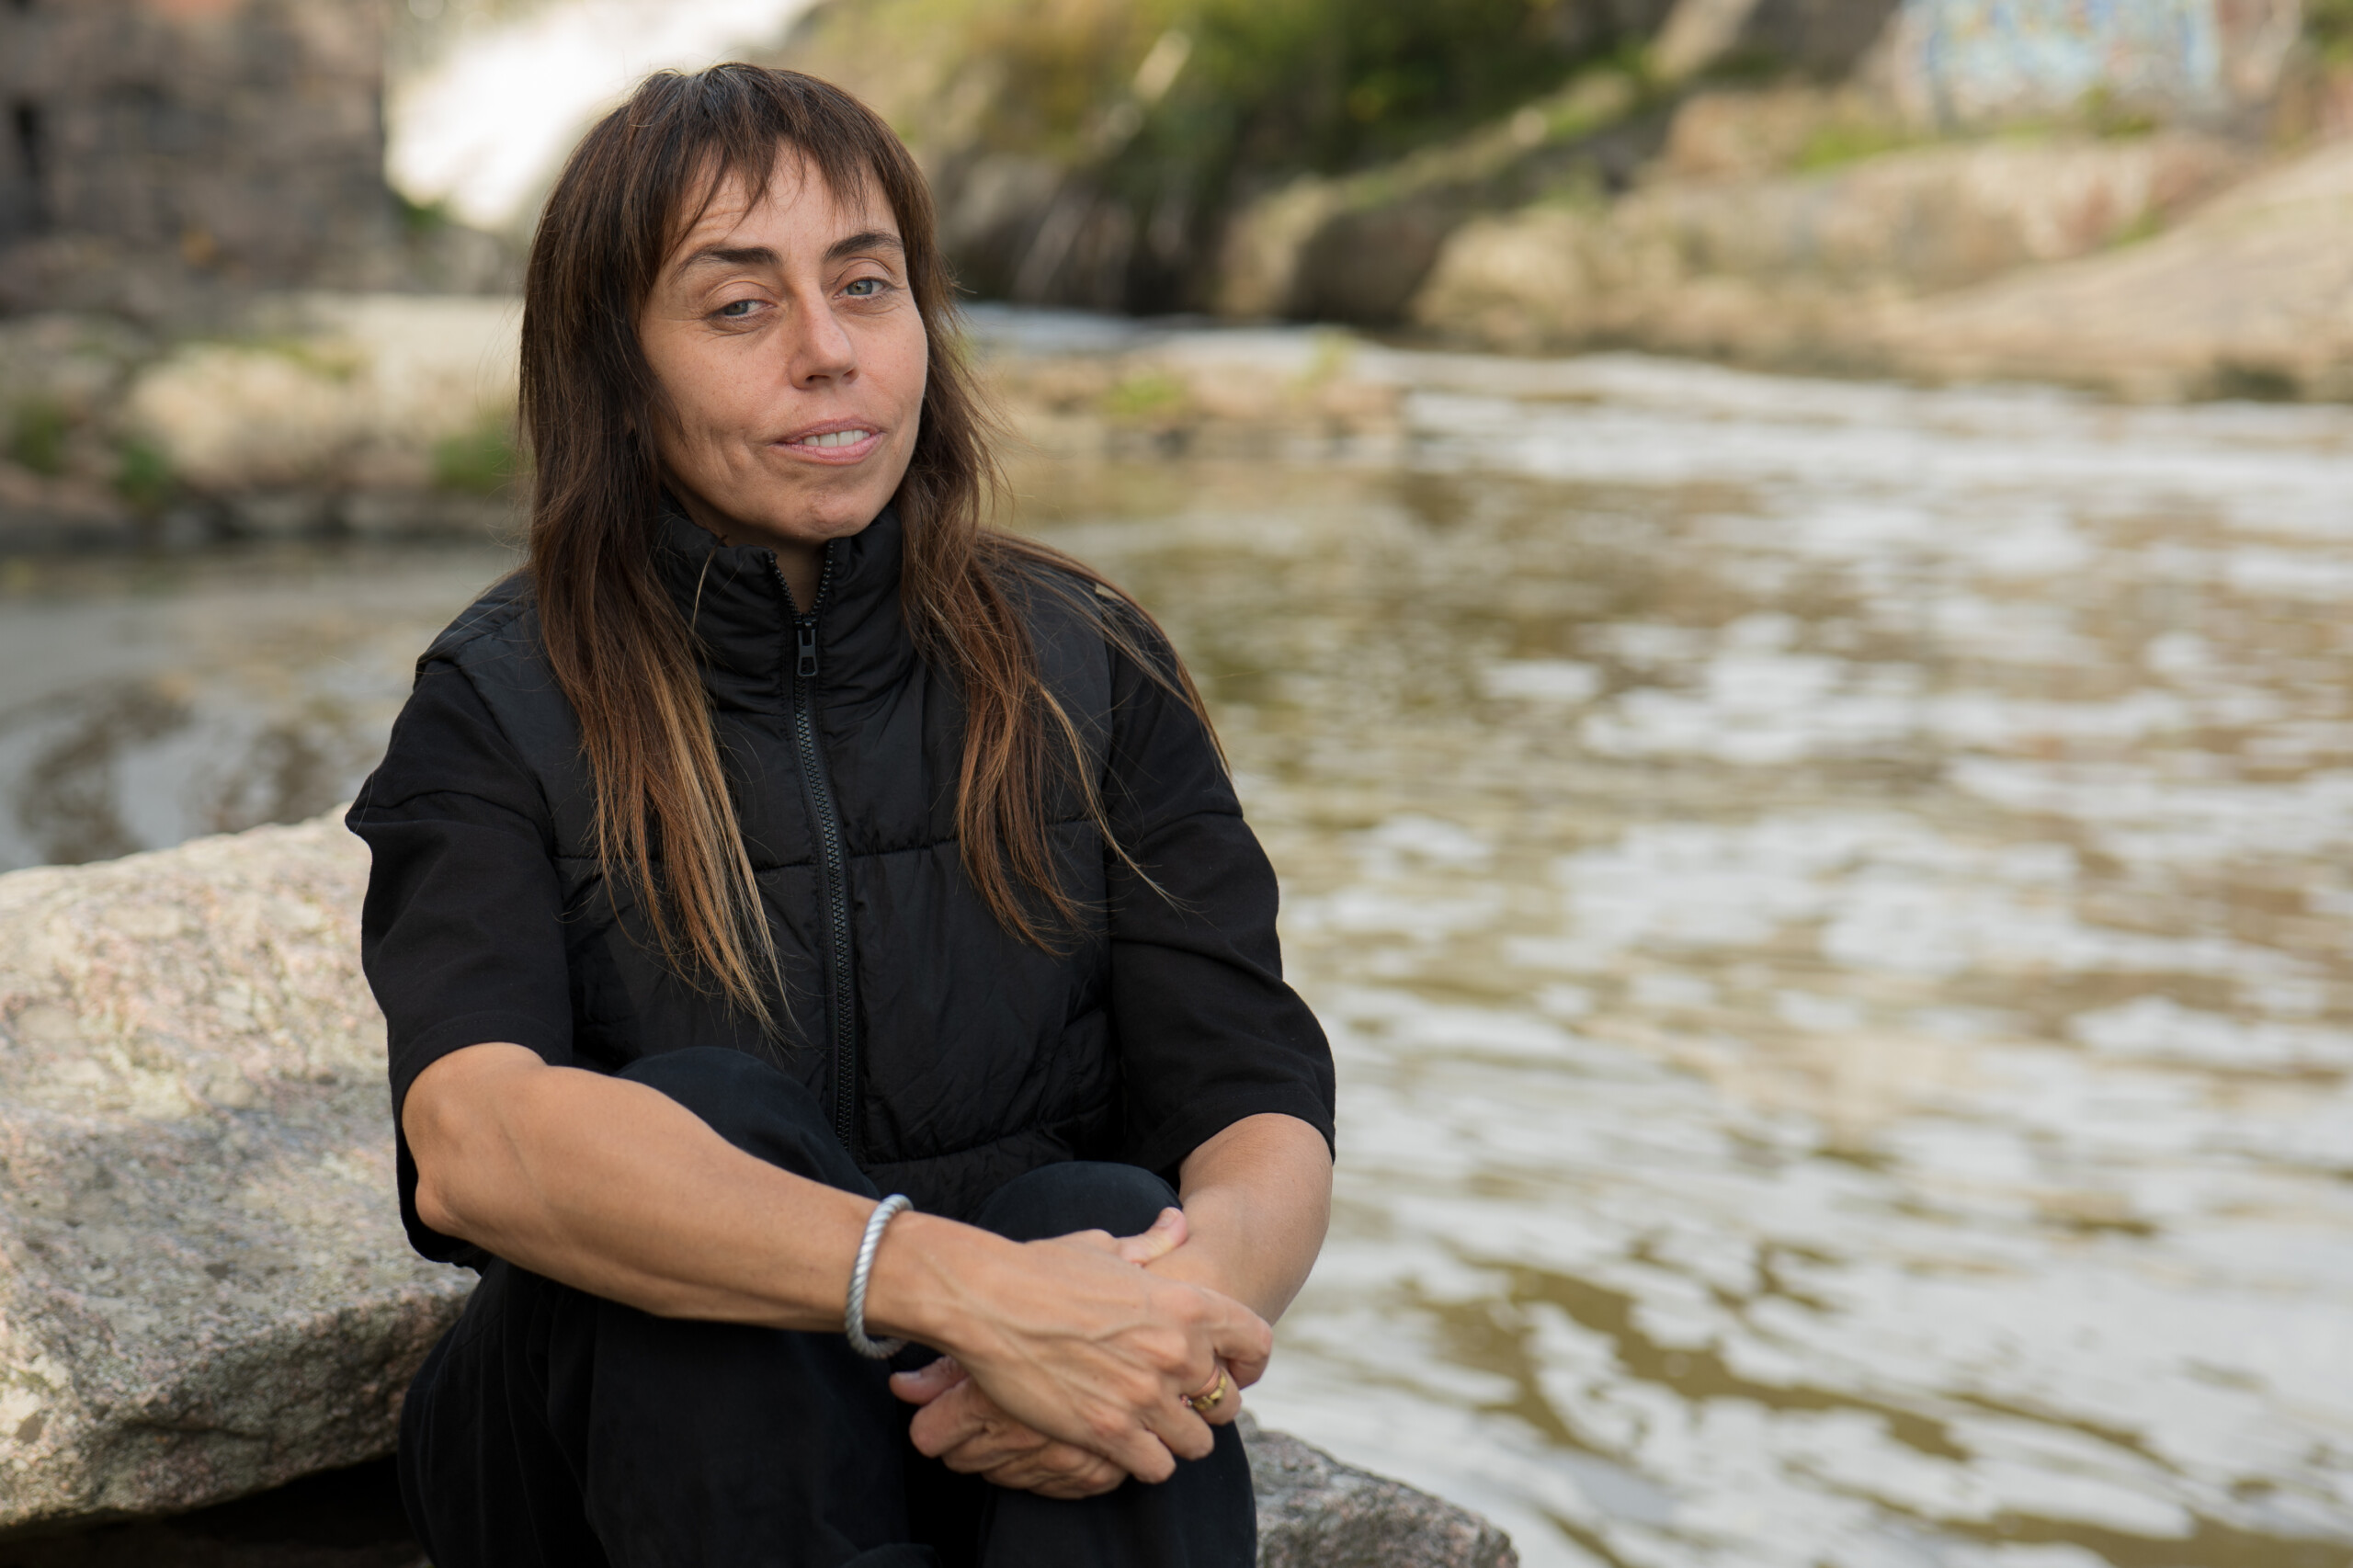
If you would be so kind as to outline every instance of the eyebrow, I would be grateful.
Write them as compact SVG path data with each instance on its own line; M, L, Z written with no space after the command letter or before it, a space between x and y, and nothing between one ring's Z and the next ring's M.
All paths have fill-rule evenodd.
M680 273L703 266L778 267L782 262L772 247L709 245L698 249L679 263ZM861 251L886 249L904 255L904 247L899 236L887 231L868 230L845 237L828 247L824 258L829 265Z
M680 263L679 270L683 272L706 264L724 267L776 267L780 259L772 248L764 246L736 247L708 245L696 250Z
M848 236L836 242L826 251L824 259L828 262L838 261L858 252L877 249L887 249L904 255L904 247L900 236L888 231L868 230Z

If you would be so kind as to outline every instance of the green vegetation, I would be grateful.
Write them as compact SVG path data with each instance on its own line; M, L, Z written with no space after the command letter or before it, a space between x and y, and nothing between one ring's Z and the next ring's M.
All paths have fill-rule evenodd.
M113 483L115 490L137 510L149 516L160 511L176 488L176 478L167 454L154 442L135 437L122 442L118 449L118 465Z
M449 226L453 220L444 200L418 203L396 189L393 193L397 214L404 235L412 240L424 238Z
M34 397L17 404L8 426L6 453L10 460L44 476L56 476L63 472L66 460L65 441L72 424L70 413L62 403L51 398Z
M1103 413L1109 418L1127 422L1152 423L1180 412L1189 401L1189 393L1181 382L1163 372L1148 371L1131 376L1111 388L1102 399Z
M2158 129L2158 119L2146 108L2125 101L2103 84L2086 94L2080 107L2081 119L2093 134L2105 139L2126 139L2149 135Z
M339 383L350 381L367 363L366 352L349 342L285 331L222 333L191 332L179 338L183 344L206 346L279 358L323 380Z
M1894 121L1856 119L1835 120L1815 128L1807 137L1793 164L1800 172L1814 172L1835 168L1920 143L1922 137Z
M347 344L300 335L268 335L244 340L240 346L280 357L325 380L336 382L349 381L366 362L363 352Z
M1333 177L1375 168L1535 106L1523 130L1530 146L1589 129L1597 106L1617 112L1638 95L1613 80L1598 98L1551 102L1586 67L1638 62L1643 40L1605 0L841 0L796 45L794 62L844 81L885 108L912 143L950 155L994 154L1036 159L1077 173L1098 212L1124 210L1127 238L1114 242L1131 310L1194 307L1223 215L1238 203L1304 174ZM1003 261L1007 276L978 278L986 289L1008 287L1016 257Z
M2268 403L2285 403L2298 400L2303 389L2294 374L2278 366L2225 359L2213 366L2205 392L2213 400Z
M511 426L504 417L487 420L472 430L438 440L433 448L433 479L436 489L475 494L494 494L504 489L520 470Z
M2165 215L2158 206L2151 205L2143 208L2108 241L2109 248L2118 248L2144 242L2164 232L2165 227Z
M2353 64L2353 0L2305 0L2304 14L2305 37L2324 62L2334 66Z
M1113 148L1130 176L1155 169L1206 176L1236 158L1331 174L1382 160L1496 116L1558 85L1594 51L1582 35L1587 9L1576 0L900 0L904 8L929 12L962 36L961 54L999 77L982 137L1003 148L1056 153L1076 161Z

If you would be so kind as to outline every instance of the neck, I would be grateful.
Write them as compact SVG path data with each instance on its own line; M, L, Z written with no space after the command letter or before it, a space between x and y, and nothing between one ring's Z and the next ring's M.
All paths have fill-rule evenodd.
M692 521L726 545L763 548L771 551L796 609L804 612L813 608L821 579L824 545L780 537L766 529L749 527L728 518L687 489L673 484L671 491Z

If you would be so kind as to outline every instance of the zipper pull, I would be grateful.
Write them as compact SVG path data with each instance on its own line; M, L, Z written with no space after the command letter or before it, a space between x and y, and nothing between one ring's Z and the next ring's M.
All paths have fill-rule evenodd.
M796 677L804 679L813 678L818 674L816 627L812 620L800 623L797 628L798 635Z

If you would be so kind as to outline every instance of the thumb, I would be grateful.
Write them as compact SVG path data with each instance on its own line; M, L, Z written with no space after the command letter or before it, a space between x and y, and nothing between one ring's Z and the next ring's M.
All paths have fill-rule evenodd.
M942 1355L918 1369L893 1373L890 1380L892 1393L905 1403L925 1406L965 1381L968 1375L953 1357Z
M1187 1221L1181 1209L1171 1207L1163 1210L1148 1230L1137 1235L1120 1238L1116 1248L1117 1255L1124 1261L1140 1266L1154 1262L1182 1246L1189 1235Z

